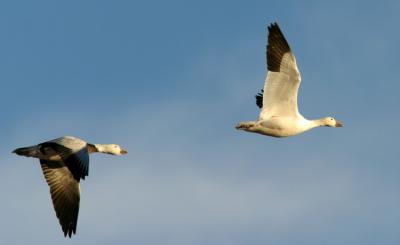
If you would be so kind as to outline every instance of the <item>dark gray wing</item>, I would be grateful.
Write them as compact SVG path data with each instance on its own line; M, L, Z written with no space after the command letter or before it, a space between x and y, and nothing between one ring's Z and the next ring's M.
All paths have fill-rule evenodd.
M54 161L40 160L42 170L45 178L49 186L54 208L65 236L71 237L71 235L76 233L77 222L78 218L80 197L80 192L79 181L76 180L68 168L62 161Z
M79 182L80 179L85 179L85 176L88 176L89 168L89 154L86 146L79 149L80 150L74 151L69 148L54 142L46 142L41 144L42 146L51 148L58 153L63 160L65 164L71 172L75 179Z

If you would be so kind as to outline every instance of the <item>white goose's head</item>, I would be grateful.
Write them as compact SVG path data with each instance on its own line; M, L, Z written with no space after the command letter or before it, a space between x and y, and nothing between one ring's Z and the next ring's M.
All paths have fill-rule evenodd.
M332 117L326 117L322 119L323 123L324 126L333 127L343 127L343 126L342 122L341 122L337 120Z
M124 149L119 146L120 145L114 144L95 144L95 146L98 152L100 152L115 155L122 155L127 153L127 150Z

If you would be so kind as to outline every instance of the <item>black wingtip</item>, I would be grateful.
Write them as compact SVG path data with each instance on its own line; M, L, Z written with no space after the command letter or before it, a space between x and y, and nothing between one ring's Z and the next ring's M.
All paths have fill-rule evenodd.
M261 109L263 106L263 94L264 90L262 88L261 93L258 93L255 95L256 101L257 106Z
M279 26L275 21L268 26L268 39L266 56L267 60L267 67L269 71L279 72L280 71L280 67L283 55L286 53L291 51L289 45L286 40Z
M269 27L267 28L278 27L278 23L277 22L273 22L269 24L271 25L267 26Z
M267 27L269 32L270 31L274 29L279 29L280 30L279 26L277 22L274 22L270 23Z
M75 228L73 224L70 224L70 225L67 229L63 230L64 234L64 237L68 237L71 238L73 234L74 236L76 233L76 226Z

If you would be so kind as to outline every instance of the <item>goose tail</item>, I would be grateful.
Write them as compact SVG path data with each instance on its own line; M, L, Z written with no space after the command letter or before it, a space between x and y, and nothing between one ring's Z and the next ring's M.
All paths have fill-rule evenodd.
M35 157L37 154L37 147L35 146L31 146L29 147L25 147L17 148L11 152L21 156L31 157Z
M237 124L235 128L239 130L244 130L246 131L251 130L249 129L255 126L255 122L251 121L247 122L241 122Z

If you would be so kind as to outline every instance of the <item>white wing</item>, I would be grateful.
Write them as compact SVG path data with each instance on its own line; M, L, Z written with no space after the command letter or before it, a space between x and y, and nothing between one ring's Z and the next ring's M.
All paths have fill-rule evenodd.
M87 143L83 140L79 138L71 136L64 136L50 141L48 142L53 142L68 148L72 150L74 152L80 151L82 148L86 147Z
M260 119L264 120L273 116L296 116L300 113L298 112L297 99L298 89L300 85L301 79L294 56L278 25L275 22L268 27L269 32L267 50L267 62L268 72L265 82L262 103L262 109L260 113Z

